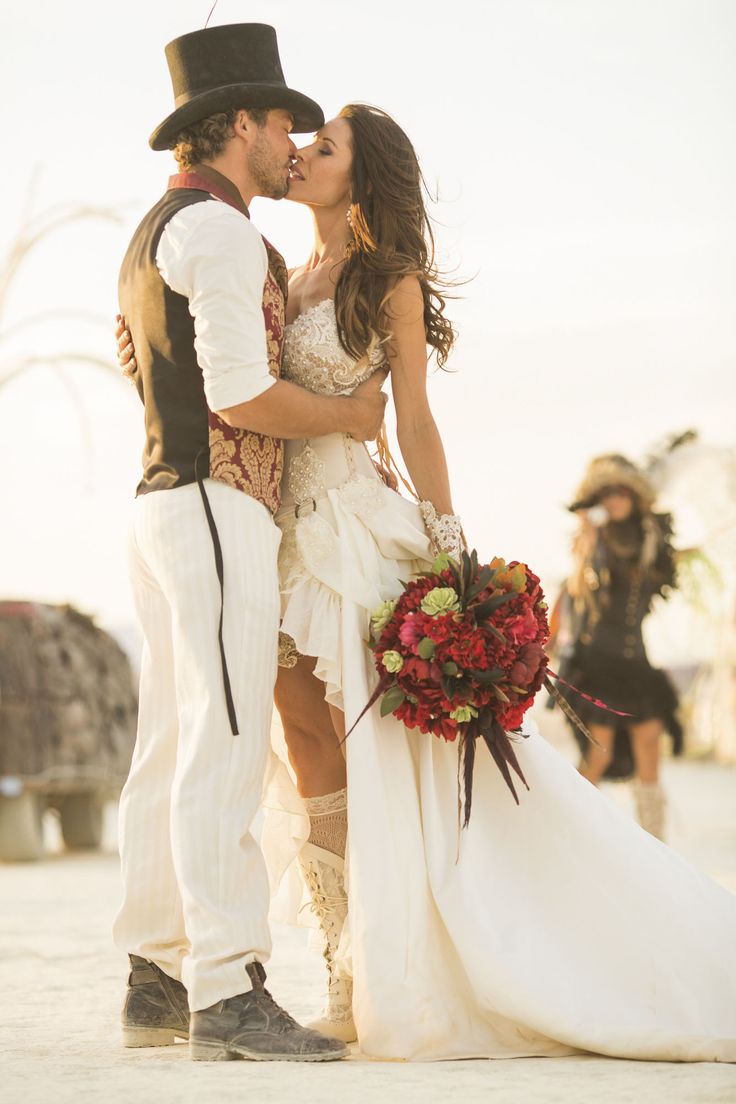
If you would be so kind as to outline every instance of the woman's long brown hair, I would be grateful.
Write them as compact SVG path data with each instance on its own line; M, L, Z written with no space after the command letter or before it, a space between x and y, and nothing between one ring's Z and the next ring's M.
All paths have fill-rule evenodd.
M350 125L352 137L352 203L350 208L353 237L335 287L335 307L340 341L347 354L359 360L376 340L390 339L390 316L386 310L387 301L398 280L407 275L417 276L424 300L424 320L427 344L435 350L439 367L443 368L456 337L453 326L445 316L445 299L440 291L449 285L439 274L435 261L435 243L422 192L427 191L414 149L406 134L388 114L377 108L362 104L347 104L339 113Z

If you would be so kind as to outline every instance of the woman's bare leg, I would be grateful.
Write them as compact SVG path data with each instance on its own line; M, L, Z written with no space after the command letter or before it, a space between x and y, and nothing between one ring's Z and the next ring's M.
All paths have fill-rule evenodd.
M639 781L646 784L653 784L658 782L660 736L661 737L663 730L662 722L657 718L630 725L630 731L632 746L636 769L636 776Z
M613 753L614 737L614 727L606 725L592 724L588 726L591 734L601 747L588 743L586 750L585 759L580 768L580 774L594 784L597 785L611 761Z
M340 743L331 715L331 710L324 698L324 683L314 675L314 658L300 656L294 668L279 668L274 697L283 725L289 758L296 775L298 792L305 798L320 796L344 789L346 785L346 766Z
M334 730L338 737L342 754L345 756L345 734L346 732L344 712L331 704L328 707L332 723Z

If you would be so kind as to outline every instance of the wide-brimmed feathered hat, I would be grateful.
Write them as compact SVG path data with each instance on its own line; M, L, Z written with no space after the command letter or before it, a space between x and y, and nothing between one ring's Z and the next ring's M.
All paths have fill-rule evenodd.
M603 490L612 487L626 487L638 500L641 508L646 511L652 508L656 495L654 487L647 477L627 458L619 454L607 454L594 458L591 462L568 510L573 511L589 508L597 503Z
M213 114L235 107L281 108L291 113L294 119L294 131L302 133L317 130L324 124L324 113L317 103L286 85L280 62L275 28L264 24L251 23L218 26L189 33L170 42L165 50L175 98L175 109L152 133L148 143L155 150L171 149L181 131Z

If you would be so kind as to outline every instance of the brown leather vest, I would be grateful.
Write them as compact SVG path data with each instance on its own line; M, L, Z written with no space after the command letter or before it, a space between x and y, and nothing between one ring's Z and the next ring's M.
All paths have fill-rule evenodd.
M194 324L186 297L174 292L161 277L155 260L160 238L169 220L184 207L216 197L248 215L243 201L232 182L208 167L197 167L195 172L178 174L170 179L168 191L146 215L133 236L121 268L119 283L119 303L135 347L137 367L132 377L145 408L146 441L143 456L143 476L136 491L138 495L196 482L197 474L224 482L262 502L272 514L278 509L283 460L283 441L228 425L207 407L202 374L194 347ZM268 257L268 272L263 291L263 308L270 372L277 377L280 373L287 289L287 271L282 256L264 239Z

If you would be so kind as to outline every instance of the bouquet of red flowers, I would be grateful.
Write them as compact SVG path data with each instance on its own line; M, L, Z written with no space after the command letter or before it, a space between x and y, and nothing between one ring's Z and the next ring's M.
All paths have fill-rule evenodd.
M547 607L538 577L523 563L495 558L489 564L479 565L476 551L462 553L460 563L444 553L437 557L431 569L406 584L398 600L384 602L371 616L371 643L380 682L362 714L381 697L380 715L392 714L405 725L459 744L464 780L464 825L468 825L472 800L472 781L476 741L482 737L518 805L511 769L528 788L508 733L523 737L520 725L540 686L549 684L544 646L549 638Z

